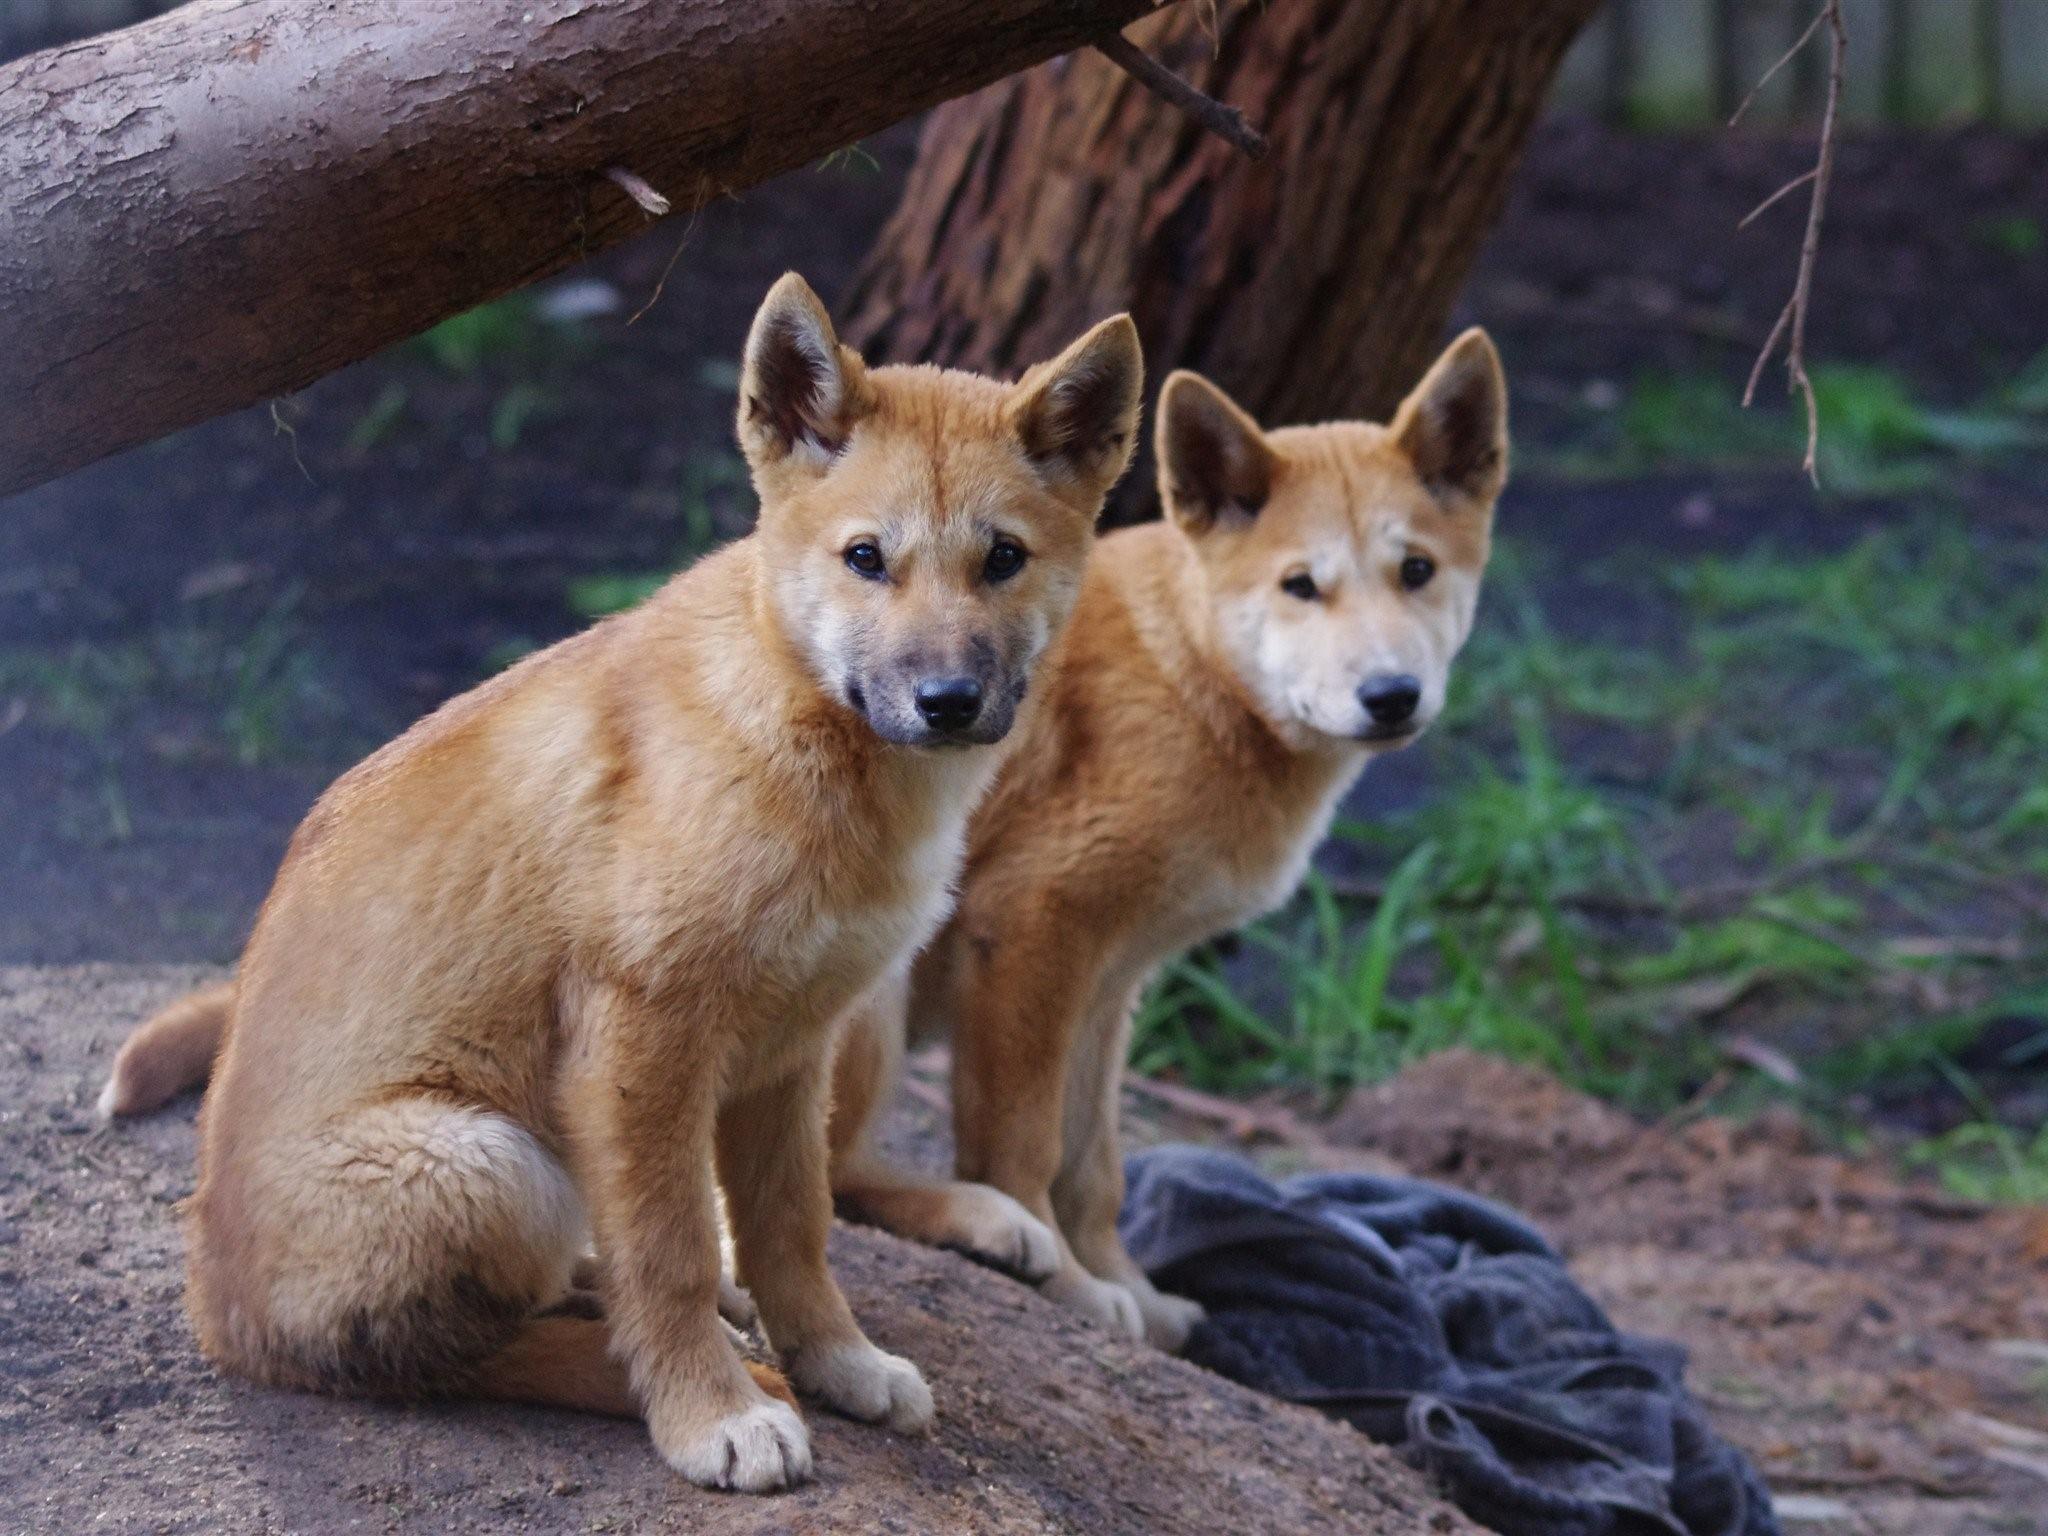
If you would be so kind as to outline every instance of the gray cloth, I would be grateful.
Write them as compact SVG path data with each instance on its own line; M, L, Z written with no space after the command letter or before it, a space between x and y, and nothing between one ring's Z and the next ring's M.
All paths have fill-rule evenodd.
M1573 1281L1547 1240L1512 1211L1463 1192L1418 1180L1357 1175L1303 1175L1276 1187L1241 1159L1205 1149L1169 1146L1132 1156L1120 1226L1129 1252L1162 1288L1198 1300L1209 1312L1190 1338L1187 1357L1236 1381L1344 1418L1421 1466L1471 1518L1512 1536L1777 1536L1768 1494L1748 1461L1714 1434L1681 1383L1685 1356L1677 1345L1623 1335Z

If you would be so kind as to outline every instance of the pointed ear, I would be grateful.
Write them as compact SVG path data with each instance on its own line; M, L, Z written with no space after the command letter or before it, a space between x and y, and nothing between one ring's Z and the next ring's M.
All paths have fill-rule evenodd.
M752 324L743 356L738 425L740 443L751 465L758 470L793 457L823 467L839 450L865 399L865 368L857 355L839 343L825 308L803 278L791 271L770 289Z
M1505 481L1508 457L1506 385L1501 360L1485 330L1473 328L1456 339L1402 405L1389 428L1394 441L1407 453L1422 481L1440 499L1468 499L1484 503L1494 500Z
M1143 377L1142 353L1135 326L1126 313L1100 323L1055 358L1030 370L1014 388L1011 418L1025 454L1051 484L1070 486L1094 500L1104 496L1129 464L1135 445Z
M1157 406L1155 450L1159 465L1161 497L1169 516L1186 531L1200 534L1227 514L1255 515L1270 494L1275 458L1258 423L1214 384L1200 375L1183 369L1168 376Z

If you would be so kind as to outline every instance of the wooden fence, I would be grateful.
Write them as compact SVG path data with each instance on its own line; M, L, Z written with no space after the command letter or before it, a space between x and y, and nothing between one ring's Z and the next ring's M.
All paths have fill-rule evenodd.
M1856 122L1938 126L1986 119L2019 128L2048 128L2048 0L1843 0L1852 41L1845 107ZM1723 120L1813 16L1820 0L1610 0L1567 61L1558 89L1558 104L1643 126L1703 125ZM169 8L178 0L0 0L0 59L114 27ZM1766 88L1753 109L1759 122L1797 120L1815 111L1823 88L1824 55L1817 47L1807 51ZM1309 0L1260 0L1266 4L1301 4Z
M1941 127L1985 120L2023 129L2048 127L2048 0L1843 0L1850 45L1844 91L1844 111L1853 122ZM1812 20L1820 0L1610 0L1567 59L1557 90L1558 104L1643 126L1663 127L1723 122ZM1825 86L1826 50L1810 45L1764 89L1752 109L1758 121L1787 121L1817 115Z

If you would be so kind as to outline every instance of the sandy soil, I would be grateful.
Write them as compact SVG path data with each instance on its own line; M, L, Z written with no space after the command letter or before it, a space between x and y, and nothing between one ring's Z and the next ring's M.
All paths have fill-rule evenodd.
M0 1532L642 1532L1114 1533L1311 1531L1383 1536L1474 1531L1390 1455L1343 1426L1258 1396L1151 1350L1085 1328L1023 1286L954 1258L853 1229L837 1234L832 1258L856 1308L879 1343L917 1358L935 1388L940 1425L930 1438L904 1438L811 1412L819 1480L773 1500L705 1494L677 1481L653 1454L639 1426L513 1407L377 1405L266 1391L220 1378L199 1358L183 1321L176 1203L191 1187L194 1102L118 1129L98 1126L89 1108L112 1048L135 1018L205 973L170 967L0 971Z

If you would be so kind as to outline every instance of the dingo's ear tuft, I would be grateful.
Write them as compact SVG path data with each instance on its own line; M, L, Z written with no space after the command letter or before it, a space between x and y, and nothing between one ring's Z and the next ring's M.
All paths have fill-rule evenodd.
M1498 495L1506 477L1508 454L1506 382L1499 354L1485 331L1474 327L1456 339L1401 406L1390 428L1394 440L1407 454L1423 482L1438 499L1490 502Z
M822 303L799 274L786 273L770 290L752 324L743 357L738 428L740 440L749 462L758 470L795 456L822 468L839 452L856 415L865 371L857 355L842 347Z
M1159 466L1161 496L1169 516L1188 533L1203 533L1227 515L1255 516L1270 494L1275 458L1257 422L1218 387L1197 373L1181 369L1168 376L1158 403L1155 448Z
M1030 370L1016 387L1011 416L1026 455L1053 482L1077 483L1094 501L1107 492L1127 467L1135 446L1143 378L1142 349L1131 317L1121 314L1100 323L1055 358Z

